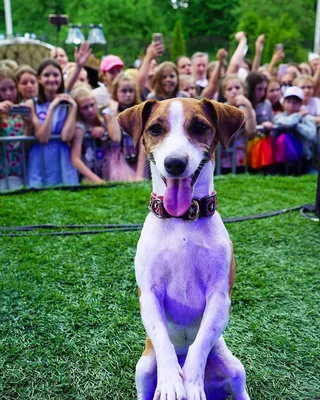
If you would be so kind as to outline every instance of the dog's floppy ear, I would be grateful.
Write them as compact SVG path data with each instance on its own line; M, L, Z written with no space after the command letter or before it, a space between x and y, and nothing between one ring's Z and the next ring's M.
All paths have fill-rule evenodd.
M241 110L235 107L213 101L214 100L203 99L203 104L207 112L215 124L217 129L217 139L221 141L222 145L227 148L231 138L242 126L245 120L245 113Z
M151 113L154 104L159 102L155 100L149 100L140 104L127 109L123 111L119 114L117 119L120 126L122 130L133 138L134 145L136 146L139 141L141 136L143 133L144 127Z

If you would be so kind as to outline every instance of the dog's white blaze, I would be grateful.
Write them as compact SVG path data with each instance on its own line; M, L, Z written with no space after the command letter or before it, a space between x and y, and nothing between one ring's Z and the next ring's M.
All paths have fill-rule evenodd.
M184 129L185 116L182 103L178 100L171 102L169 110L169 117L168 115L170 130L166 137L158 148L153 153L157 167L160 172L163 176L168 176L164 166L164 161L166 157L183 157L187 159L188 165L184 175L185 177L193 174L197 168L203 157L202 152L198 149L189 141Z

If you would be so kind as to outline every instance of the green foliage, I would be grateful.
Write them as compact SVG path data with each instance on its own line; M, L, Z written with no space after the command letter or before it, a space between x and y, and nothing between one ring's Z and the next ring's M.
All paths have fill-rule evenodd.
M25 231L26 237L0 237L0 355L0 398L4 400L118 400L135 398L134 379L135 365L143 349L145 334L140 316L133 264L139 232L123 232L87 235L41 237ZM224 336L228 346L246 367L248 389L251 398L262 400L313 400L318 398L320 386L319 347L320 290L319 283L319 224L304 218L296 211L274 217L225 225L233 242L237 268L236 281L232 296L232 310L230 322ZM148 211L147 206L151 188L150 181L134 184L110 184L105 187L78 191L47 190L19 195L1 195L0 219L3 226L42 224L142 223ZM219 199L219 211L224 218L282 209L314 201L316 182L316 176L291 177L235 176L216 176L215 185Z
M186 45L183 33L181 22L180 20L177 20L173 30L171 48L171 57L172 61L175 61L179 56L187 54L186 53Z
M234 34L237 30L245 30L249 38L249 56L253 58L255 38L262 33L266 34L265 50L263 56L263 62L269 61L275 43L284 42L287 59L305 59L306 51L312 49L314 31L316 0L285 0L273 3L268 0L231 0L217 1L195 0L191 1L149 0L105 0L101 2L93 0L54 0L50 1L35 0L27 2L23 0L11 0L14 33L22 35L26 32L36 33L37 37L55 45L57 36L56 28L48 23L49 13L61 13L68 14L70 23L102 23L108 44L97 49L96 53L115 53L123 58L128 67L139 55L143 55L151 39L153 32L163 32L166 46L170 48L173 28L177 20L181 20L188 55L190 56L196 51L205 51L213 55L221 46L233 51L236 44L233 40ZM60 45L64 45L68 27L62 27L60 34ZM5 33L5 20L0 18L0 33ZM4 18L4 4L0 1L0 13ZM73 53L72 46L65 46L69 54ZM84 34L88 35L88 28L84 28Z
M243 30L248 34L249 50L248 56L253 57L255 50L255 40L260 34L265 33L265 45L261 63L269 62L272 56L274 49L276 43L283 43L286 56L285 62L292 61L301 61L307 59L306 55L307 51L312 49L315 15L315 0L285 0L280 3L272 3L268 0L242 0L236 10L234 10L234 16L238 18L239 22L237 27L237 31Z

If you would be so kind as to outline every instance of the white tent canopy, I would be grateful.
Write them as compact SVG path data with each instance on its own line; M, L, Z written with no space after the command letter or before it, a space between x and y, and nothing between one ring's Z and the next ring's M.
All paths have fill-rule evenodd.
M20 65L25 64L29 65L34 68L37 69L42 60L50 56L50 51L56 47L46 43L38 40L23 38L13 38L15 39L0 40L0 60L6 59L10 59L16 61Z

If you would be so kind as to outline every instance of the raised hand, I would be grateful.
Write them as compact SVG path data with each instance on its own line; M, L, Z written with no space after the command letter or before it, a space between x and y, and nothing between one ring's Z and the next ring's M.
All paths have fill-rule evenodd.
M89 43L85 41L86 42L81 43L80 48L75 47L74 54L74 59L77 65L82 68L83 66L84 68L85 64L92 52L92 50Z

